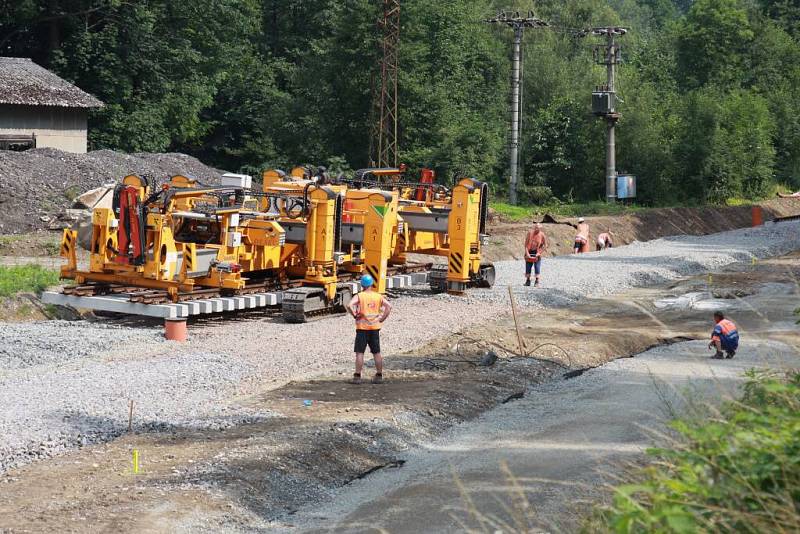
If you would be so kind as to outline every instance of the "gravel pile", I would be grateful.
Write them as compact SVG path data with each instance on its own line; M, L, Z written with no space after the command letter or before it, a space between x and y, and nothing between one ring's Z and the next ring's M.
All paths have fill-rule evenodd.
M56 363L66 363L88 357L97 352L97 346L126 346L133 343L163 343L163 337L160 332L153 330L119 327L119 326L72 321L54 321L46 323L24 324L9 323L0 325L0 369L7 370Z
M117 182L127 174L146 175L160 181L176 174L187 174L205 182L214 183L222 172L205 165L195 158L179 153L157 154L124 154L109 150L99 150L84 154L74 154L50 148L41 148L22 152L0 151L0 234L14 234L49 228L70 204L75 196L106 183Z
M206 319L190 326L190 342L182 344L161 341L161 327L115 329L101 324L44 322L12 325L0 324L0 472L41 457L48 457L74 446L112 438L127 428L128 400L136 401L135 429L224 426L247 420L273 416L266 407L243 407L234 401L268 386L339 371L343 378L352 372L352 319L344 316L328 317L299 325L288 325L268 315L252 314ZM680 237L635 244L604 252L544 260L544 288L523 287L523 262L499 262L497 285L491 290L471 290L466 297L434 295L418 289L393 296L394 312L382 331L382 345L388 357L421 346L451 332L469 332L469 327L509 314L507 286L512 283L518 304L529 307L567 306L586 296L602 295L720 268L733 262L783 254L800 249L800 222L789 222L701 237Z

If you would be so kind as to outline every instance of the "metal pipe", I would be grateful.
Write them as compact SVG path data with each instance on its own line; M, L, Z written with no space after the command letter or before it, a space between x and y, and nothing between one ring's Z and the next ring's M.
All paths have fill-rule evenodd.
M216 222L217 218L206 214L196 212L176 211L171 214L173 218L180 218L197 220L212 221Z

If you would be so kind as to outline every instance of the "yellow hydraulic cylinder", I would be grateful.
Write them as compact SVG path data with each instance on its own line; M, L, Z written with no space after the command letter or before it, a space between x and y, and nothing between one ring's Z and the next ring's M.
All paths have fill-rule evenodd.
M116 226L116 220L111 209L105 208L95 208L92 213L92 224L93 224L90 254L90 271L95 272L103 272L107 263L112 262L118 248Z
M481 189L473 184L473 180L465 179L453 188L452 195L452 207L449 215L448 226L449 246L447 286L452 282L456 284L454 288L461 290L465 289L459 285L469 282L471 274L478 272L480 261L479 247L480 243L479 229L480 225L480 215Z
M371 275L375 281L375 289L383 294L386 290L387 260L392 256L396 240L398 224L398 195L397 191L363 190L348 191L347 196L358 204L363 204L359 201L367 200L367 205L364 217L364 232L363 247L365 271Z

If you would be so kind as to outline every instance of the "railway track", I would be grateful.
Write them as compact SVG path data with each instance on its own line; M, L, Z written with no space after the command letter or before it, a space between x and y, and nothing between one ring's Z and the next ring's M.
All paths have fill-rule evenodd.
M167 304L187 302L212 298L242 296L273 291L287 291L304 287L301 279L280 281L276 280L256 281L239 290L212 288L200 288L187 292L180 292L177 296L177 300L173 300L167 291L120 284L92 283L66 287L62 289L62 294L86 297L108 295L128 295L130 302L142 304ZM387 276L392 276L400 274L410 274L429 271L433 265L426 263L415 263L391 267L387 271ZM339 273L340 283L355 282L360 275L356 273ZM324 310L309 310L309 315L317 315L327 312Z

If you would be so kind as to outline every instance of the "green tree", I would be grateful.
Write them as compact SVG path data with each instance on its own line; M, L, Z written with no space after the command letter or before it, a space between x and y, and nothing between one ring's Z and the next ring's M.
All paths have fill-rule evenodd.
M747 12L740 0L698 0L693 5L686 16L683 24L679 26L678 53L679 74L685 87L694 88L710 83L721 85L738 85L744 77L745 55L754 38Z
M724 94L715 89L703 89L689 95L686 113L688 119L682 140L677 147L676 159L683 155L685 163L684 170L687 186L686 196L720 204L730 197L756 198L765 194L772 179L775 152L772 142L774 127L766 100L755 93L742 90Z

